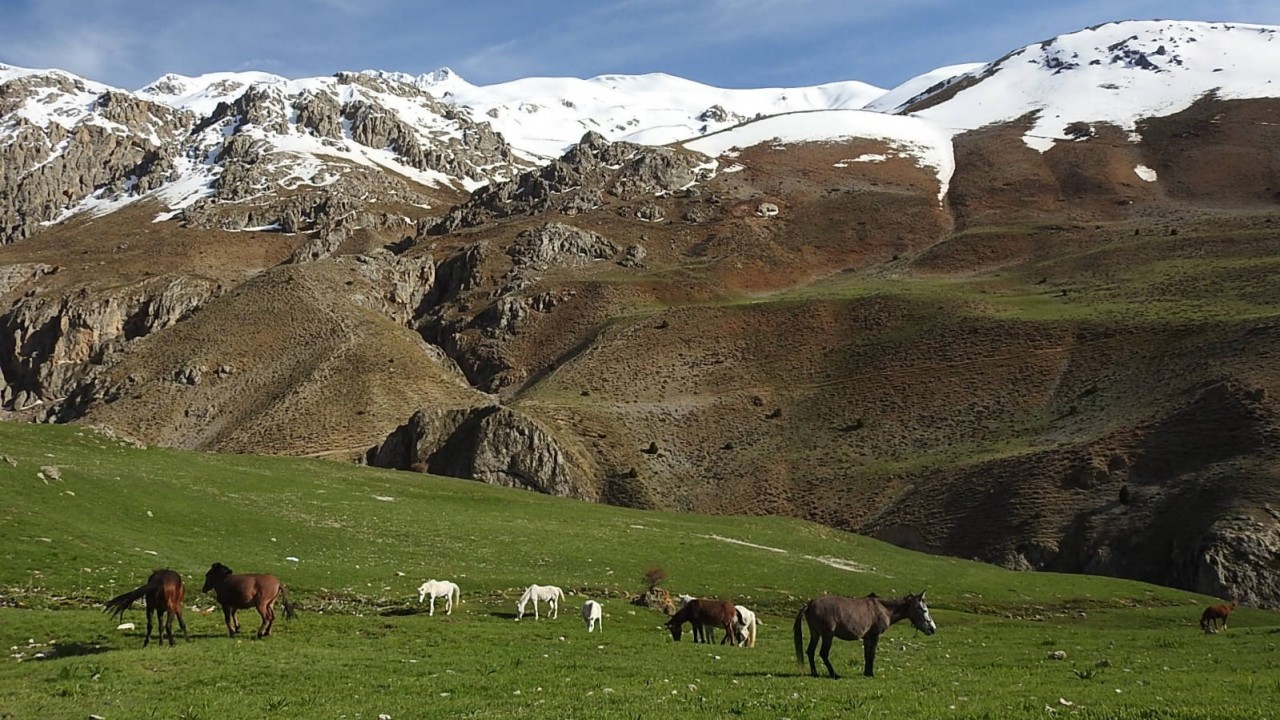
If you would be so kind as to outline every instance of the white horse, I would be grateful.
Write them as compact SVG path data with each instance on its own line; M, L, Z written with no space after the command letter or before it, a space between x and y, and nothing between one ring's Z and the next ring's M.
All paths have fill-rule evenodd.
M757 628L759 623L755 613L744 606L735 605L736 612L735 625L735 632L739 646L755 647Z
M582 607L582 616L587 625L588 633L592 632L595 628L596 623L599 623L601 633L603 633L602 604L593 600L587 600Z
M460 591L459 586L452 582L431 579L423 583L418 589L420 603L430 597L429 615L434 615L434 604L437 597L445 597L445 613L450 616L455 599L460 603Z
M551 619L558 618L558 603L564 599L564 593L558 586L544 586L533 584L526 589L517 604L517 622L521 619L525 611L526 606L532 599L535 616L535 620L539 618L538 604L539 600L547 602L552 610Z

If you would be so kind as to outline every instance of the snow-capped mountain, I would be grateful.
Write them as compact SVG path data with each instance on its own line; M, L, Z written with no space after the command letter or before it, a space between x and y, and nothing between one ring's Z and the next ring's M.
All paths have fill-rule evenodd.
M754 118L807 110L859 109L886 91L857 80L796 88L723 89L660 73L635 76L605 75L585 80L574 78L529 78L488 86L473 86L448 70L417 78L415 83L448 102L473 108L477 117L486 118L514 147L545 158L557 157L590 130L610 140L659 146L714 132Z
M1073 123L1110 123L1132 132L1142 118L1174 114L1209 93L1225 99L1280 96L1280 28L1253 25L1164 21L1110 23L1027 46L991 63L949 66L918 76L889 91L854 81L801 88L721 89L663 74L574 78L532 78L476 87L446 68L421 76L374 70L295 80L260 72L212 73L193 78L169 74L133 93L57 71L0 66L0 149L6 205L0 208L0 243L12 240L83 211L105 212L146 196L168 207L156 220L175 218L214 227L297 227L300 216L314 217L314 202L263 208L261 198L287 191L331 189L357 205L372 194L430 207L443 202L433 191L452 197L552 160L592 131L609 140L655 145L709 138L686 146L703 153L775 135L790 142L845 137L879 137L937 170L944 193L951 170L947 138L980 127L1035 114L1024 141L1041 151L1081 135ZM744 134L716 135L739 126Z
M1130 21L1101 25L1025 47L987 65L952 67L914 79L871 104L871 109L912 113L954 133L1012 120L1033 112L1038 113L1033 126L1023 138L1027 144L1043 151L1072 136L1066 128L1073 123L1109 123L1132 132L1141 118L1172 115L1211 93L1222 99L1280 97L1280 28L1256 25L1171 21ZM925 85L927 90L914 94L900 91Z

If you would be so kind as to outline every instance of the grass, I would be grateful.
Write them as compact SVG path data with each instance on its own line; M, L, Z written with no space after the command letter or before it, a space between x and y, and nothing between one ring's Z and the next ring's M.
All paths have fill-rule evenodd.
M0 425L0 482L8 499L0 509L0 627L7 653L0 665L0 718L215 718L234 716L393 718L438 717L910 717L1259 718L1272 716L1280 688L1280 617L1242 608L1226 633L1203 636L1194 623L1207 597L1110 578L1015 573L968 561L917 554L817 525L781 518L710 517L624 510L460 481L307 460L202 454L135 448L76 427ZM207 610L212 600L198 592L204 571L216 560L242 571L276 572L288 583L302 613L265 641L226 638L218 614L186 613L193 641L142 649L140 629L120 631L99 611L101 601L141 583L153 567L173 567L188 581L187 604ZM838 641L831 656L846 679L811 678L794 663L789 627L805 599L822 592L898 594L927 588L940 633L928 638L896 625L880 645L876 679L860 677L861 646ZM764 625L754 650L672 643L660 628L665 616L625 602L654 565L666 569L670 591L734 598L760 612ZM572 594L558 620L512 622L515 598L529 582L558 583ZM450 616L427 617L413 589L430 576L459 582L465 602ZM587 596L604 600L604 635L588 635L576 612ZM836 568L837 561L858 564L861 573ZM241 617L248 631L258 626L252 612ZM142 611L135 609L125 619L143 625Z

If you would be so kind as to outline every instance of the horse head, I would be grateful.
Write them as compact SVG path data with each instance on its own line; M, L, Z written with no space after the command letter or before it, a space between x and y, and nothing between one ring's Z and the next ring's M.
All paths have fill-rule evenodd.
M936 623L932 619L924 599L925 590L917 595L908 595L906 612L908 617L916 629L928 636L935 633L937 629Z
M684 620L675 616L674 616L666 621L665 625L671 634L674 641L679 642L681 638Z
M205 581L202 592L208 592L213 589L219 584L228 576L232 575L232 570L219 562L215 562L206 574Z

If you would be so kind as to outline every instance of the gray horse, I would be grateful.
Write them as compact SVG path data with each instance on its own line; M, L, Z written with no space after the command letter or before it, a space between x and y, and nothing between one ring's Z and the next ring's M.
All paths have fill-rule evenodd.
M910 594L898 599L884 599L872 595L862 598L827 595L812 599L797 615L793 627L797 663L803 664L803 642L802 619L807 620L811 635L807 651L809 665L812 676L818 676L814 656L820 638L822 643L820 654L831 678L839 678L828 657L834 636L846 640L862 640L864 645L864 676L874 676L874 658L879 637L893 624L908 618L918 630L930 636L936 631L936 625L928 612L923 591L917 595Z

